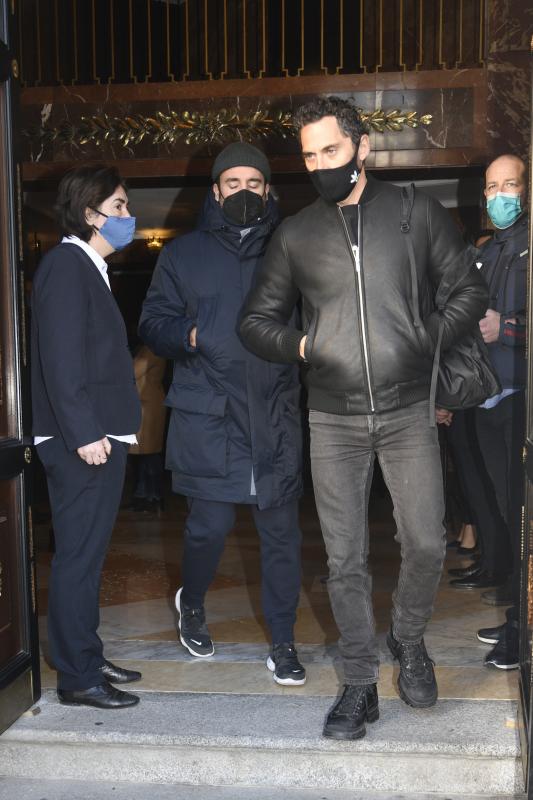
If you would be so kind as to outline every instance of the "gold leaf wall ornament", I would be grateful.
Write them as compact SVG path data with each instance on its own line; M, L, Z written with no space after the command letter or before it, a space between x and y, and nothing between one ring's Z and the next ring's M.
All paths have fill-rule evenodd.
M199 112L186 110L181 112L173 111L166 113L158 111L152 116L133 114L122 117L103 115L83 116L78 124L65 119L54 125L47 124L29 127L23 130L23 135L31 141L45 145L54 143L82 147L89 144L101 146L107 143L116 144L130 149L146 140L149 144L172 146L181 141L187 145L222 144L238 140L251 141L273 137L287 138L296 135L290 112L257 110L241 116L237 110L223 108L216 111ZM380 133L387 131L401 131L406 126L410 128L431 124L433 117L429 114L418 116L418 111L403 111L396 109L386 112L380 109L370 112L358 109L363 120L373 130Z

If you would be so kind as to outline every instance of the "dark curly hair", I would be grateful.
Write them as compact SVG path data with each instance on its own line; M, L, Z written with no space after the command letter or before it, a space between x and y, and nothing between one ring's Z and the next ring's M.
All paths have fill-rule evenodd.
M102 165L92 165L79 167L68 172L62 179L59 185L58 194L55 206L56 217L61 231L63 235L74 235L87 242L91 239L94 232L92 226L88 224L85 215L87 207L97 210L101 203L113 194L119 185L126 188L125 183L116 168Z
M342 132L351 138L356 147L362 135L368 133L367 128L361 119L356 107L349 101L336 96L320 96L297 109L293 116L293 122L298 134L304 126L318 121L327 116L335 117Z

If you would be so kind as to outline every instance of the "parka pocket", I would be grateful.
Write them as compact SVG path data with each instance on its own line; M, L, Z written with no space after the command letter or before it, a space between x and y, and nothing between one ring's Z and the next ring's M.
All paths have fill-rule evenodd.
M302 470L302 417L300 405L300 387L295 387L280 393L278 400L280 406L281 442L279 457L283 474L294 476Z
M212 296L203 296L198 298L197 323L197 332L196 336L197 346L200 352L208 353L217 343L218 338L216 330L216 319L218 303L218 296L214 295Z
M173 471L199 477L224 477L227 473L227 462L228 440L226 421L227 396L201 386L172 384L164 404L172 409L169 427L167 446L167 467Z

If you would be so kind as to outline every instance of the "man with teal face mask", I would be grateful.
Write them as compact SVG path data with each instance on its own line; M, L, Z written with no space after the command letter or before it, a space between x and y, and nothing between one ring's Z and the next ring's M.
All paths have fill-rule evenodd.
M493 237L482 247L478 266L489 287L489 307L479 326L503 391L476 410L476 427L481 452L505 526L498 526L500 541L490 543L489 550L497 555L497 571L510 576L504 585L483 593L482 600L490 605L508 605L507 622L497 628L479 631L478 638L495 646L485 658L485 664L502 669L518 668L518 599L520 580L520 539L523 486L522 450L525 436L526 332L526 312L528 249L528 217L526 209L526 164L515 155L501 155L489 165L486 172L485 194L488 214L496 230Z

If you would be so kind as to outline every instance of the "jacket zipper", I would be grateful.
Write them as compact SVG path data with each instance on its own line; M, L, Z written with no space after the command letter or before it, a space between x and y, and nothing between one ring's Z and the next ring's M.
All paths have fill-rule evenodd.
M374 400L371 383L370 372L369 353L365 312L363 296L363 291L360 256L360 249L358 245L352 244L345 219L340 208L341 207L337 207L342 223L347 241L349 245L355 268L357 282L359 311L360 315L363 356L371 411L375 412ZM361 210L359 207L358 218L358 242L359 244L362 240Z

